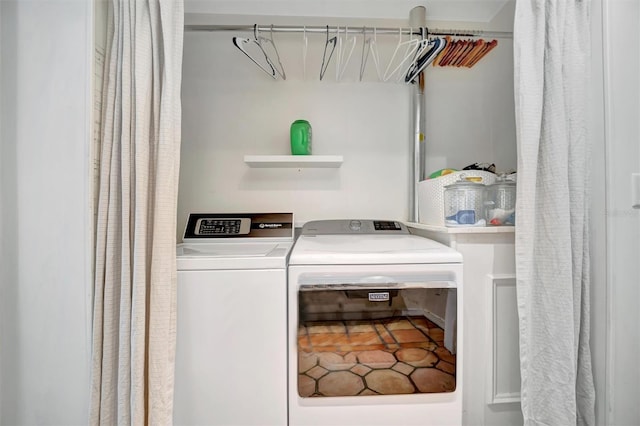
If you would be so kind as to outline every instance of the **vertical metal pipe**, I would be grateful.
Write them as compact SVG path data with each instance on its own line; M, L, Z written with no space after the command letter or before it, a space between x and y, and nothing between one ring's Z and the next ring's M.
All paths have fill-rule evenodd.
M410 186L409 207L409 221L418 222L418 182L424 178L424 168L425 168L423 151L424 149L424 122L423 118L424 92L424 72L420 72L417 82L413 84L412 102L413 116L413 124L412 145L413 161ZM423 29L426 27L426 9L422 6L416 6L410 12L410 26L414 28L419 27ZM427 36L424 29L422 33L423 38Z
M413 86L413 132L412 136L413 142L413 164L411 176L411 184L409 221L418 222L418 182L424 178L424 157L423 153L424 137L423 107L424 97L424 74L420 72L418 80Z

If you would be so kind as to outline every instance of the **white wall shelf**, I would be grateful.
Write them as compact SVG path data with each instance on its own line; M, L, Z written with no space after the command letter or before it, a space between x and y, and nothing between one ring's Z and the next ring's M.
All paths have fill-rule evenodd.
M342 165L343 157L338 155L244 155L244 161L249 167L256 168L338 168Z
M465 227L450 227L433 225L411 222L404 223L409 227L435 232L450 234L492 234L515 233L515 226L495 226L477 227L473 226Z

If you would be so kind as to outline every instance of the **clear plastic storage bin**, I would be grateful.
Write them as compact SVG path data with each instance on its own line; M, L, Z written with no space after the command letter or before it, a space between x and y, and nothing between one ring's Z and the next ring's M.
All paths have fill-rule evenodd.
M465 180L480 183L487 185L495 182L496 178L495 174L487 171L473 170L465 170L455 172L435 178L429 179L419 182L418 187L418 221L423 224L437 226L445 226L444 192L446 187L460 180Z
M445 187L444 196L444 209L445 225L449 227L470 226L485 226L486 222L484 218L484 205L485 185L479 183L462 180Z
M485 217L488 225L499 226L504 225L511 226L515 225L516 186L515 181L500 180L495 183L487 187L485 204L486 208L486 212Z

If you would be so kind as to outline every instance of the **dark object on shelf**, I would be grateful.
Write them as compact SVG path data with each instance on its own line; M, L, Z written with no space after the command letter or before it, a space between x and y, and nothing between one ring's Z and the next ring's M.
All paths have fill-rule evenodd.
M487 171L493 173L495 173L496 167L495 169L495 164L491 163L492 164L486 163L474 163L463 168L463 170L478 170Z

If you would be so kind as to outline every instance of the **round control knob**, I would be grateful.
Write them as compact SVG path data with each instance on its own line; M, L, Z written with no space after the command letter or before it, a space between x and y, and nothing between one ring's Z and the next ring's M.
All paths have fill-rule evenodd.
M350 223L349 228L353 231L359 231L361 228L361 221L356 220L352 220Z

